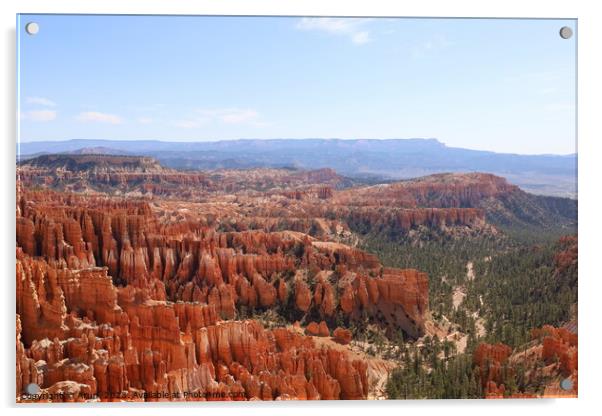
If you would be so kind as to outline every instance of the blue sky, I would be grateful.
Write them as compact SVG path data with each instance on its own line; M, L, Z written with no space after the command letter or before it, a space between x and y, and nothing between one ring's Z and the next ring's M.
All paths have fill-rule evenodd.
M566 41L557 34L561 26L576 28L573 20L340 19L245 17L191 17L23 15L18 19L20 140L25 141L83 139L149 139L191 141L248 138L436 138L450 146L528 154L565 154L575 152L575 70L576 36ZM33 37L26 34L24 28L29 21L38 22L41 31Z

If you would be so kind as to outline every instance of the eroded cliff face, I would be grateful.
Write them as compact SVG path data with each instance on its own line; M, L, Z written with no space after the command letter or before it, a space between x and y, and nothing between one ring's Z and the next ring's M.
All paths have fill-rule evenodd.
M513 352L509 346L502 344L480 344L473 353L473 362L480 373L484 396L489 399L502 398L568 397L577 397L578 387L578 357L577 350L578 338L577 334L564 327L558 328L547 325L531 331L533 341L524 349ZM540 392L525 393L508 391L505 383L516 378L519 374L525 384L542 387ZM569 384L563 388L561 382L569 380Z
M312 340L282 327L267 331L256 321L220 320L214 304L195 302L169 302L155 298L166 297L162 286L143 289L130 285L120 288L114 287L106 268L69 269L64 259L49 262L23 254L19 248L17 255L17 390L21 392L27 384L34 382L42 387L42 393L54 394L53 400L77 401L97 399L107 401L129 399L151 400L346 399L366 398L368 386L365 363L350 358L344 351L316 347Z
M85 400L302 399L359 399L368 396L367 365L341 350L316 345L312 339L285 328L266 329L256 321L239 319L241 307L247 310L291 309L302 317L314 314L323 318L311 335L331 336L329 325L337 315L350 320L366 315L388 327L419 337L428 313L428 278L418 271L383 268L375 256L341 243L319 241L303 233L290 231L274 232L259 231L221 232L207 222L168 220L164 207L153 207L147 202L126 201L96 196L22 191L17 212L17 368L18 392L31 382L37 382L53 400ZM350 342L351 334L341 328L333 335L343 344Z
M115 168L110 160L81 157L75 162L56 161L19 166L17 209L17 392L33 381L58 400L200 400L353 399L366 398L371 384L365 363L351 352L353 334L349 329L355 322L368 320L386 333L422 337L429 315L427 275L417 270L384 268L376 256L355 248L360 230L400 234L422 229L446 233L461 230L485 232L490 229L479 201L516 191L510 184L490 175L444 175L423 180L348 189L348 180L328 168L311 172L263 169L244 171L180 172L162 168L152 160L121 157ZM289 323L300 321L303 329L261 323L247 318L270 310Z
M578 336L568 328L573 326L569 324L565 327L557 328L547 325L539 329L532 331L532 337L541 342L541 356L545 363L552 368L563 378L571 380L571 387L568 391L560 388L559 383L550 383L546 386L545 395L550 397L557 396L577 395L578 389Z
M227 216L218 211L202 218L207 223L217 220L223 231L244 231L252 229L267 231L295 231L309 234L320 239L335 239L349 233L350 227L361 232L386 232L396 235L421 227L450 231L457 227L466 227L480 230L486 228L483 201L522 191L501 178L486 174L445 174L391 184L370 186L356 186L352 180L342 177L330 169L303 171L278 169L222 170L211 172L183 172L165 168L149 158L89 155L48 155L22 163L18 169L20 180L26 188L37 187L66 190L76 193L123 195L132 198L142 198L149 201L183 201L202 204L215 201L225 203L230 211Z
M238 192L250 188L261 189L298 187L302 189L287 194L300 199L304 195L312 195L327 198L332 195L332 188L344 185L348 181L331 169L325 168L311 171L261 168L245 170L243 175L237 170L220 170L209 173L198 171L181 171L164 167L155 159L150 157L91 154L49 154L22 161L17 167L20 180L31 186L40 186L63 189L75 192L92 192L128 195L134 197L183 199L204 197L217 192L229 193ZM317 185L314 189L306 185Z
M268 233L263 231L217 232L212 227L181 223L177 229L162 225L146 203L132 203L126 207L100 209L77 206L80 201L70 199L68 203L55 200L45 203L43 195L36 195L37 204L22 202L22 214L17 221L17 240L24 253L30 256L40 256L51 262L64 262L67 269L85 270L104 266L115 283L149 290L153 299L210 303L224 320L235 318L237 306L243 305L252 309L281 306L292 295L295 308L304 314L314 308L322 318L331 318L338 313L355 317L365 313L395 328L401 328L412 336L420 336L428 307L428 280L426 275L417 271L383 268L375 256L339 243L319 241L304 234L289 231Z
M505 375L506 366L508 359L512 352L510 347L502 343L494 344L489 344L483 343L478 345L473 354L473 363L479 370L481 383L485 393L485 396L489 395L495 391L495 386L502 383Z

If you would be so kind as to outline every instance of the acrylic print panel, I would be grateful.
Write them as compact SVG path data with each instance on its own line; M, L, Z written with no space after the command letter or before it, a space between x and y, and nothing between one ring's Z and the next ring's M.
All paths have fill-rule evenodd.
M576 20L160 16L20 15L18 19L18 136L16 231L16 389L18 402L107 401L302 400L577 397L577 206L575 108Z

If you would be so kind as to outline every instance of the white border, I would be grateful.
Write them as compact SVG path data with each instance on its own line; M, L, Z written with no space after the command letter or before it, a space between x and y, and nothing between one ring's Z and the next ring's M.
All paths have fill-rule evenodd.
M260 403L247 405L207 404L151 407L145 406L126 406L128 414L162 414L170 412L181 414L218 413L222 415L239 414L302 415L338 411L353 415L362 415L375 412L390 414L446 414L450 413L499 415L537 413L549 415L598 413L596 400L600 395L599 389L602 385L600 319L601 278L599 273L602 231L600 226L602 163L598 162L602 156L600 122L602 114L600 75L602 71L599 43L602 39L602 20L595 1L522 1L512 0L500 1L464 0L457 1L435 0L408 3L378 0L361 1L349 0L223 0L219 1L201 0L89 0L85 1L59 0L4 0L0 2L3 39L1 61L3 98L0 102L0 113L2 117L2 167L3 199L0 229L4 231L0 250L4 300L2 326L2 375L0 379L3 405L10 408L14 402L14 280L15 144L16 130L15 31L16 13L106 13L129 14L206 14L396 16L495 17L533 17L578 18L579 34L579 222L580 262L579 304L580 354L579 399L551 400L462 401L356 402L303 403L295 402L286 404ZM28 407L19 409L13 406L8 412L17 411L34 414L50 414L113 413L116 408L68 407Z

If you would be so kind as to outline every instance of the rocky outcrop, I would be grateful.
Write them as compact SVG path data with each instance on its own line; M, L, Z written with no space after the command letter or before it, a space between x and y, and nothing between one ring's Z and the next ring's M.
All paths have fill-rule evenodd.
M214 306L200 303L179 302L173 303L151 299L149 290L128 286L116 289L104 268L70 270L63 260L51 263L19 253L17 259L19 295L17 307L17 386L20 393L29 382L40 384L42 392L58 401L138 399L142 400L245 399L352 399L365 398L367 393L366 367L343 352L315 346L311 339L282 328L267 331L255 321L220 321ZM317 325L319 334L328 335L328 328L322 323Z
M327 204L338 204L337 179L328 170L304 177L278 177L284 181L325 181L317 186L304 187L300 199L269 193L269 204L252 208L252 215L238 215L246 209L244 201L256 191L244 191L237 211L229 211L221 205L201 204L194 207L174 199L122 198L90 192L89 183L126 190L139 183L157 196L163 188L187 183L214 192L182 173L157 171L150 160L132 168L125 159L119 175L100 166L93 172L73 167L52 172L60 176L42 179L62 181L71 192L31 191L22 185L36 182L34 165L19 180L16 235L17 247L17 374L19 394L29 382L37 382L45 393L52 393L55 401L106 400L194 400L359 399L368 396L366 365L340 345L312 337L329 337L337 323L366 318L388 330L420 336L428 313L428 278L418 271L383 268L376 256L332 239L332 235L350 235L343 218L326 218ZM267 328L254 321L240 318L269 311L306 323L308 336L300 335L298 329ZM352 333L339 327L332 336L340 344L350 343ZM91 182L81 186L91 194L72 192L82 177ZM244 187L230 177L232 188Z
M360 274L354 275L350 273L343 277L339 283L341 287L340 304L342 311L359 318L363 313L374 317L380 324L392 330L402 329L412 337L420 337L424 332L424 326L428 311L428 278L426 274L413 269L399 269L383 268L381 277L373 278Z
M83 270L81 273L105 273L117 284L123 284L146 290L151 299L210 303L223 319L235 318L237 305L254 309L268 309L286 301L290 293L295 298L295 308L306 314L314 307L323 318L332 318L338 312L359 317L364 309L371 317L384 316L383 322L392 328L401 328L413 336L421 335L425 315L428 309L426 276L416 272L382 268L376 256L339 243L318 241L300 233L251 231L218 233L210 228L182 224L176 230L162 226L146 202L137 202L108 205L103 209L89 208L80 197L69 199L69 205L57 194L36 194L23 197L17 239L22 251L31 256L42 256L50 261L66 263L64 268ZM314 288L310 289L308 276L316 272ZM44 236L38 245L30 242L39 240L38 236ZM33 199L36 203L28 203L27 198Z
M335 341L344 345L348 344L351 342L352 338L352 334L350 330L339 327L338 327L334 330L333 335L333 337Z
M489 398L522 398L545 397L576 397L578 389L578 378L577 335L566 327L557 328L547 325L531 330L532 340L525 349L521 349L512 354L510 347L503 344L480 344L473 353L473 363L477 366L483 387L484 397ZM518 386L514 382L510 389L505 383L514 381L520 376L523 386ZM561 385L561 381L569 379L571 383L568 388ZM537 386L537 389L525 388L527 386Z
M141 192L163 197L185 192L185 186L192 186L202 189L210 189L212 184L206 175L201 173L186 173L164 168L154 159L149 157L90 154L49 154L23 161L18 167L20 179L30 186L39 185L63 187L70 188L75 191L82 191L91 187L103 190L118 189L126 192L136 190Z
M502 343L492 344L482 343L478 345L473 354L473 364L478 367L480 376L481 383L486 395L489 393L495 395L499 393L497 386L503 383L503 376L502 371L512 351L510 347ZM491 391L486 390L490 387Z
M24 391L25 387L31 383L42 385L44 380L44 374L42 366L37 364L38 361L32 358L28 357L22 341L22 329L20 317L17 313L16 318L16 389L17 393Z
M576 236L565 236L560 238L558 242L558 250L555 255L554 258L556 269L559 273L563 273L567 271L570 267L576 267L578 258L578 240Z
M385 268L375 255L357 249L358 234L369 233L398 237L418 235L424 231L467 235L494 230L486 222L489 207L522 191L497 176L482 174L448 174L373 186L358 186L329 169L314 171L279 169L220 170L209 173L168 170L149 158L84 155L52 156L21 163L18 168L16 236L17 246L17 382L19 394L27 383L35 382L59 400L255 400L363 398L367 397L366 365L350 354L352 333L342 326L367 321L390 335L422 336L428 315L428 276L418 270ZM501 374L507 367L511 372L514 358L503 344L478 346L474 359L488 396L508 395ZM540 335L542 361L576 380L576 340L563 332L548 330ZM555 278L576 265L577 239L561 239L555 261ZM246 318L256 316L271 329ZM282 319L302 324L285 327Z
M377 231L382 230L400 233L403 233L420 226L424 226L436 229L442 229L457 226L464 226L475 227L484 224L485 216L484 210L477 208L413 208L409 209L399 208L363 208L350 209L346 219L349 223L354 224L354 228Z
M314 336L326 337L330 336L330 331L325 321L321 321L320 323L312 322L310 322L307 326L305 330L306 334Z
M516 186L508 183L504 178L484 173L447 173L431 175L415 179L390 184L363 188L360 192L347 192L346 196L351 196L355 200L368 201L372 199L377 200L380 206L401 206L407 208L423 207L436 208L463 208L478 207L482 200L503 195L518 190Z
M310 290L305 281L301 280L296 280L295 285L295 304L298 309L304 312L308 311L311 305L311 294Z
M240 171L223 170L216 173L181 171L161 166L158 161L150 157L96 154L47 154L23 161L18 165L19 179L29 187L42 186L53 188L64 188L78 192L91 190L109 192L116 190L126 193L143 195L150 198L176 198L180 199L200 197L215 192L236 192L253 187L264 189L277 184L283 187L311 188L316 184L316 190L299 190L285 195L298 199L309 193L325 198L332 196L332 187L340 185L346 180L331 169L303 170L259 169L247 170L243 176Z
M559 368L564 377L568 377L572 375L576 375L578 368L578 356L577 352L578 340L577 334L571 332L565 328L557 328L547 325L539 329L532 330L532 338L541 340L543 346L541 355L546 364L550 364L558 362Z

